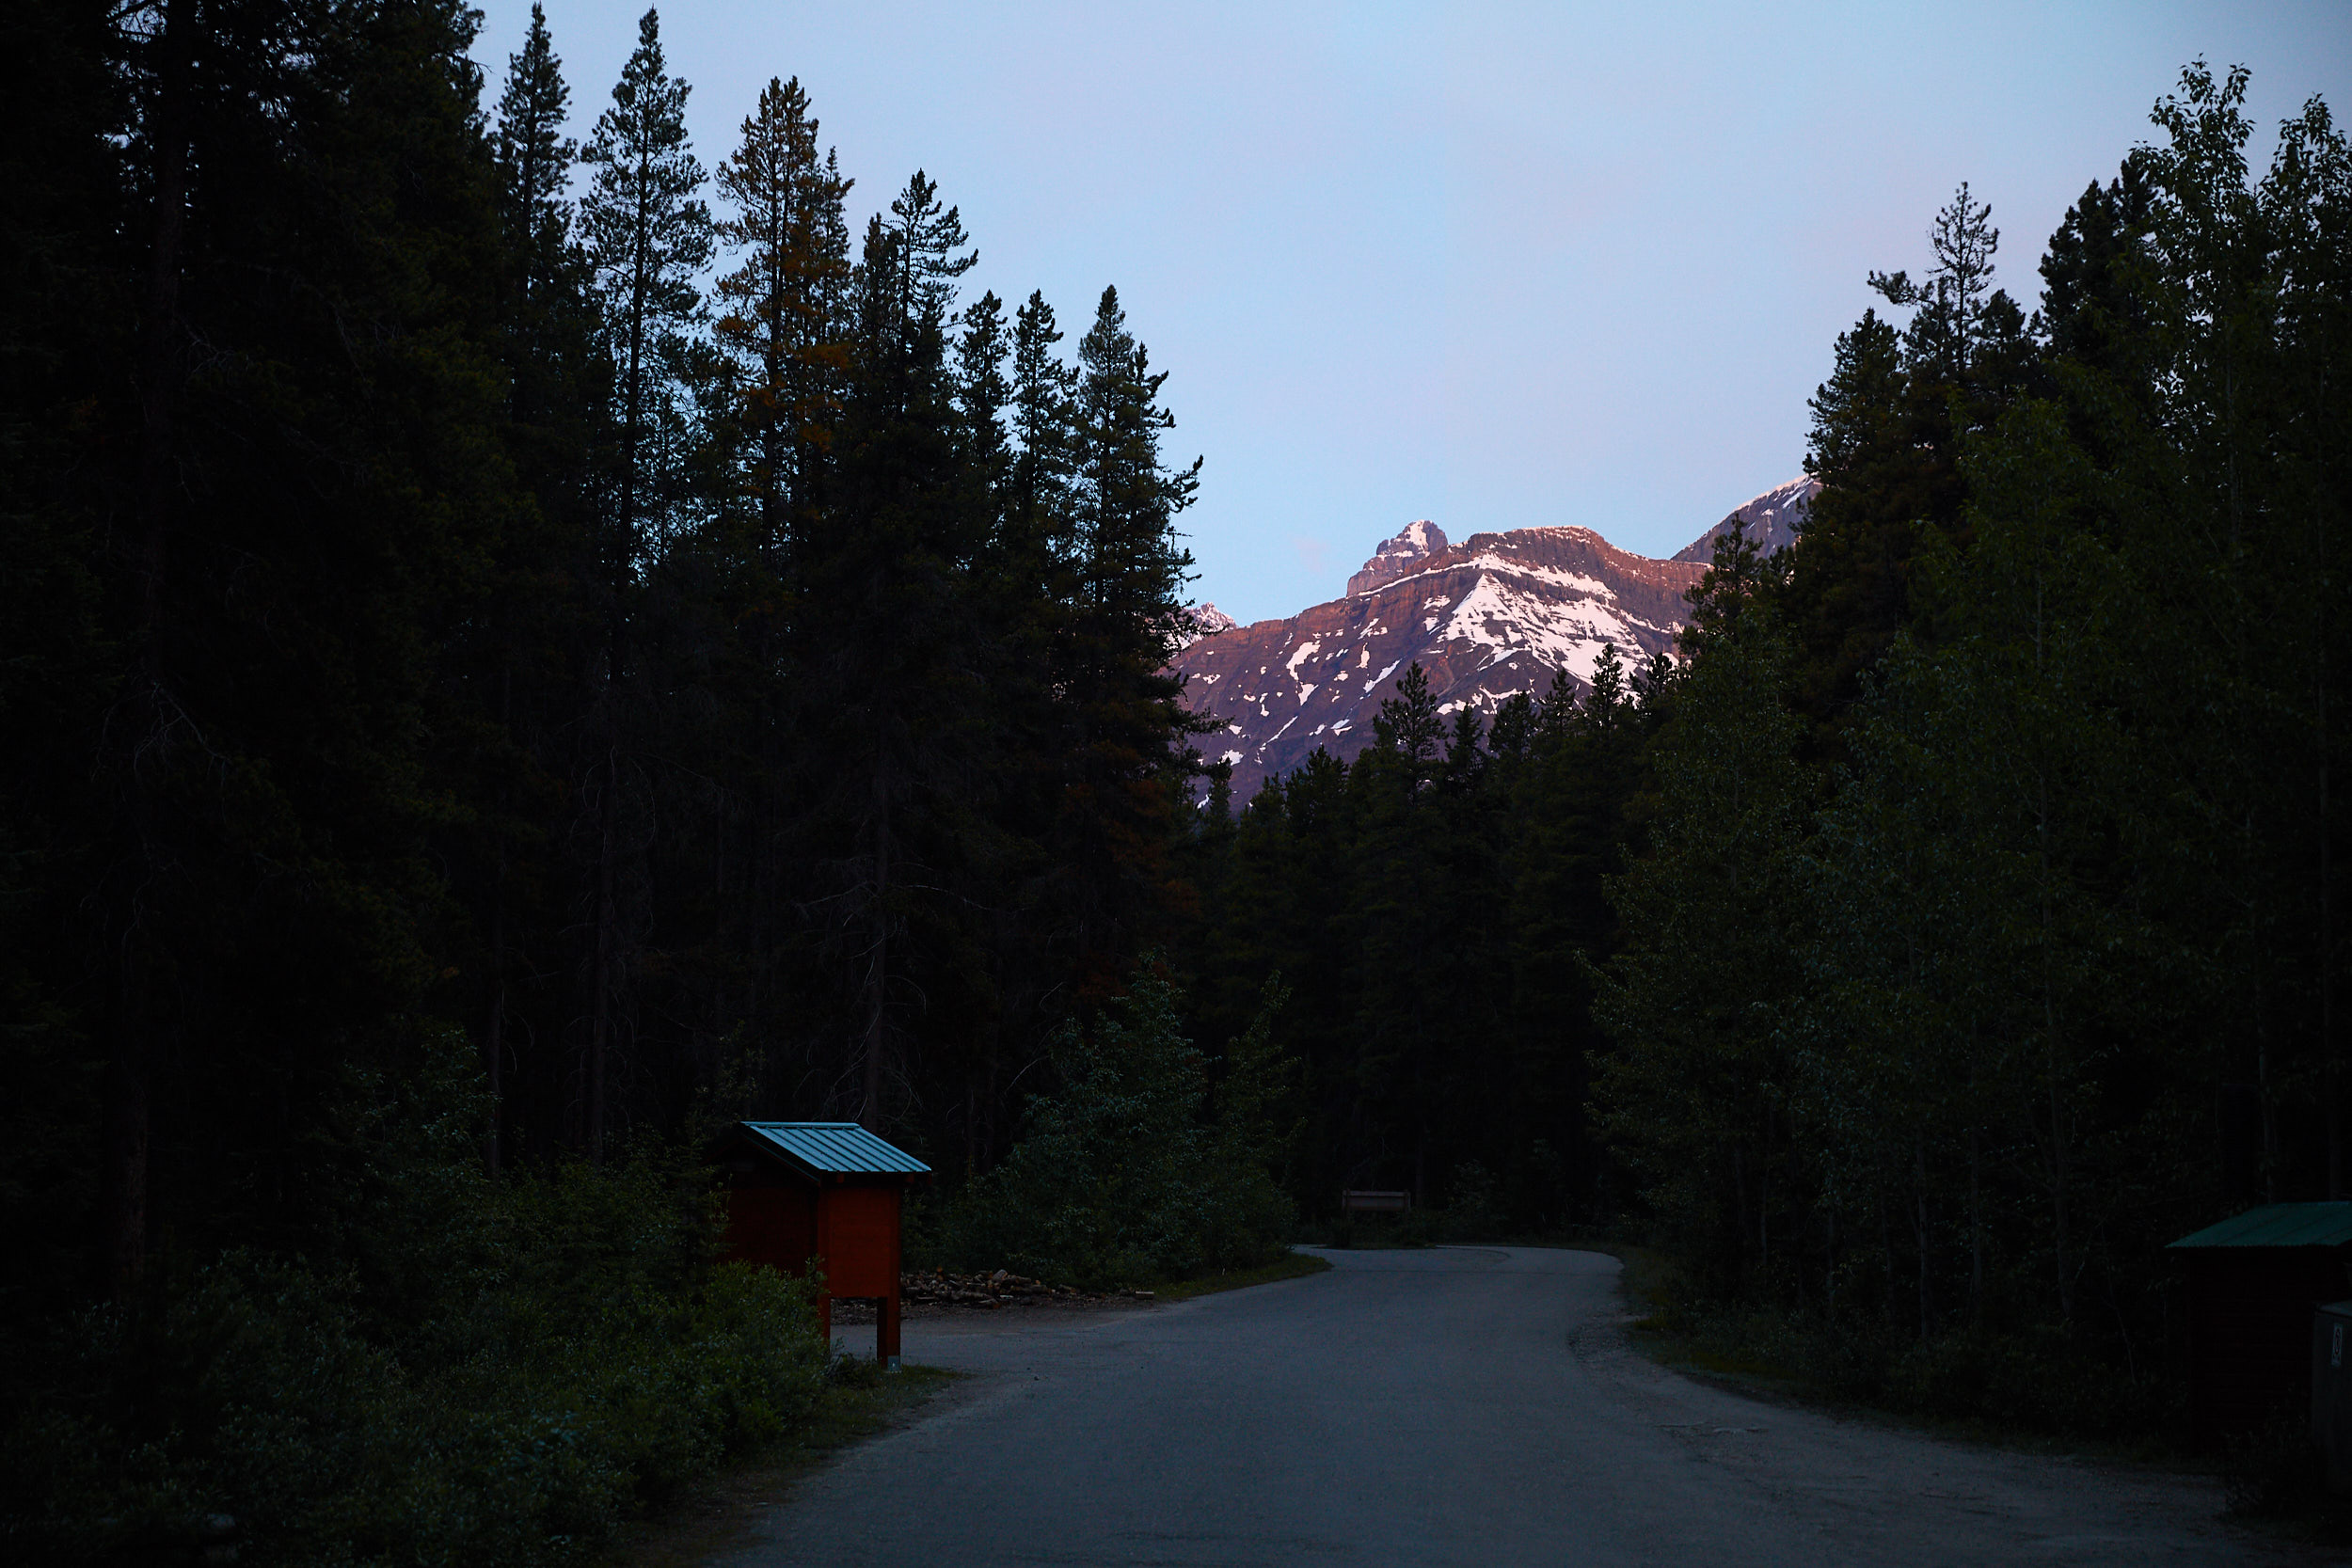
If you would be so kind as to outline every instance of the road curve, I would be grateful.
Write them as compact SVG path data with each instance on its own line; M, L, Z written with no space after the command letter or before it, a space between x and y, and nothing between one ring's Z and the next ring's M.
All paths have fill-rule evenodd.
M1623 1345L1613 1258L1533 1248L1332 1253L1333 1273L1110 1318L1050 1315L907 1323L907 1358L979 1373L931 1418L859 1448L796 1486L728 1567L1040 1564L1724 1565L1915 1564L2285 1564L2322 1560L2220 1525L2212 1483L1980 1449L1745 1399L1661 1371Z

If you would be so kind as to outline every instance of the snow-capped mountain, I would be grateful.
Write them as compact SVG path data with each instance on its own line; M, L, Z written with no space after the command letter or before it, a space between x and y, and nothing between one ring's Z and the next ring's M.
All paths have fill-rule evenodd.
M1455 546L1429 520L1418 520L1384 543L1349 581L1347 597L1284 618L1238 626L1208 605L1194 611L1200 634L1187 642L1173 667L1187 677L1186 703L1224 727L1200 740L1202 754L1232 762L1235 800L1247 800L1265 777L1296 768L1318 746L1350 759L1368 742L1380 702L1394 694L1397 676L1418 660L1446 713L1469 705L1487 714L1516 691L1548 689L1555 670L1565 670L1580 690L1587 686L1604 644L1613 644L1629 666L1672 646L1688 610L1683 594L1703 577L1715 532L1742 517L1771 549L1785 546L1817 486L1808 477L1782 485L1746 503L1669 562L1620 551L1589 529L1553 528L1476 534Z
M1419 562L1447 548L1448 542L1444 533L1427 519L1412 521L1399 533L1382 544L1362 569L1349 578L1346 592L1351 596L1368 594L1410 573Z
M1179 648L1187 648L1203 637L1214 636L1235 629L1239 624L1232 617L1222 612L1211 602L1187 608L1184 613L1184 619L1179 632Z
M1792 544L1806 516L1811 500L1820 488L1819 482L1808 474L1772 489L1739 507L1672 559L1680 562L1694 562L1704 566L1711 561L1715 539L1730 531L1735 523L1743 523L1749 537L1757 541L1763 554L1770 555Z

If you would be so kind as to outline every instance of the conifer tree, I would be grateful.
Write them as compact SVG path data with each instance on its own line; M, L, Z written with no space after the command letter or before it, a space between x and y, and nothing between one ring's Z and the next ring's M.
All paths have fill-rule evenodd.
M1024 506L1057 511L1060 483L1070 453L1075 374L1056 354L1054 345L1062 340L1052 307L1034 291L1015 317L1012 365L1014 425L1021 450L1020 494Z
M849 270L842 204L851 183L817 152L818 121L808 114L809 100L796 78L787 84L771 79L742 128L742 144L717 170L716 188L736 211L715 226L717 240L742 259L715 287L725 312L714 325L714 337L734 366L730 388L748 456L747 487L760 513L766 547L774 551L788 538L790 514L817 503L820 465L838 410L849 364L840 306Z
M501 183L501 209L517 261L520 291L526 306L547 286L570 237L569 175L580 155L577 142L563 134L570 99L546 23L543 6L534 2L522 52L509 57L509 72L497 113L498 159Z
M858 1044L834 1091L862 1123L879 1130L905 1111L909 1085L902 1019L914 953L904 939L962 853L976 745L977 596L968 573L988 527L958 468L958 419L944 329L953 293L916 284L955 271L949 250L964 243L951 209L939 209L935 190L918 174L893 205L894 221L873 218L851 283L857 311L851 381L837 441L837 493L814 528L801 574L808 608L796 630L808 672L810 721L829 748L818 790L841 881L834 894L857 991Z
M117 768L135 753L103 751L97 727L123 680L124 617L126 561L92 551L118 480L99 456L133 431L123 372L139 346L122 304L136 299L142 250L158 225L112 138L128 118L135 75L121 69L104 15L70 0L34 0L0 17L0 186L11 194L0 207L0 722L16 740L0 751L0 1025L10 1042L0 1069L0 1230L17 1239L1 1334L26 1317L72 1309L90 1277L127 1290L143 1263L144 1149L150 1063L166 1042L131 1029L108 1037L74 997L96 975L122 1018L134 1017L137 970L83 947L100 847L135 842L136 815L117 811ZM128 958L139 952L119 883L101 905L101 926ZM81 1064L93 1057L108 1063L97 1083Z
M1146 349L1129 334L1115 288L1106 288L1079 350L1072 436L1070 543L1073 595L1059 678L1066 694L1071 762L1063 795L1062 844L1081 871L1080 948L1107 955L1136 937L1130 925L1163 874L1160 864L1189 756L1187 738L1211 727L1182 707L1180 682L1167 672L1180 634L1191 558L1178 542L1175 519L1196 496L1200 462L1180 469L1164 465L1159 442L1174 418L1158 401L1167 373L1151 372ZM1050 396L1047 386L1023 383L1024 395Z
M701 305L694 277L712 253L708 214L698 195L706 177L690 148L683 117L689 87L667 74L660 41L658 13L650 8L640 22L639 40L582 156L597 169L580 211L586 246L602 292L607 331L618 377L612 515L603 569L606 600L600 754L590 763L596 835L583 1143L600 1158L607 1119L606 1082L612 1041L614 999L623 962L618 864L623 800L621 689L628 664L628 603L643 562L646 511L658 482L649 463L655 440L675 418L670 402L675 335L695 318Z
M912 352L921 331L942 329L951 312L956 279L978 262L977 250L957 255L969 242L956 208L940 204L936 185L919 168L890 204L888 219L877 218L888 235L891 274L883 287L891 302L891 326L901 352Z
M1599 1063L1598 1098L1609 1132L1649 1180L1651 1198L1695 1260L1740 1279L1770 1259L1772 1148L1786 1148L1786 1104L1790 1076L1780 1020L1797 993L1795 867L1804 828L1804 784L1793 753L1798 731L1785 697L1788 652L1759 575L1755 544L1738 530L1718 539L1708 575L1692 593L1688 667L1677 679L1672 716L1660 734L1656 762L1661 800L1648 855L1607 885L1625 927L1625 942L1601 975L1595 1009L1618 1047Z
M1990 223L1990 204L1973 202L1967 183L1963 182L1950 204L1937 214L1929 235L1936 265L1921 281L1914 283L1905 272L1869 274L1868 284L1897 308L1917 308L1908 334L1913 365L1951 385L1964 380L1986 347L1999 319L1991 284L2000 234Z
M694 277L711 257L709 213L699 196L707 176L691 149L683 118L689 85L668 76L660 41L658 11L650 8L640 21L639 40L581 157L596 170L580 213L588 248L601 288L619 375L617 516L625 571L632 562L649 485L644 450L664 392L663 341L695 319L701 305Z
M1006 370L1012 344L1001 300L988 291L960 316L961 330L956 341L956 400L961 418L964 459L992 506L1002 506L1010 477L1011 452L1004 420L1014 392Z

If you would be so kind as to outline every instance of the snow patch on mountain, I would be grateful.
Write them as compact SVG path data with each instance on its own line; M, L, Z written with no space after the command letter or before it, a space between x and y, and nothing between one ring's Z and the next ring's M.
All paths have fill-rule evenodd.
M1214 636L1235 629L1239 624L1231 616L1217 610L1212 602L1185 608L1179 620L1177 640L1179 650L1188 649L1202 637Z
M1352 596L1372 593L1407 574L1415 563L1445 550L1448 543L1443 531L1425 518L1410 523L1397 534L1382 542L1371 559L1348 579L1347 594Z
M1806 519L1812 500L1821 486L1811 475L1803 475L1744 502L1672 559L1677 562L1709 564L1716 540L1740 525L1767 557L1791 546Z
M1226 731L1235 793L1246 800L1267 777L1295 769L1319 747L1350 758L1371 741L1372 721L1406 665L1420 662L1442 711L1490 714L1517 692L1545 693L1559 672L1579 694L1589 688L1604 648L1613 645L1628 667L1672 649L1688 610L1684 594L1704 575L1715 534L1737 520L1771 549L1792 540L1819 485L1804 477L1751 499L1675 560L1661 561L1620 550L1589 528L1557 527L1477 534L1454 546L1433 522L1418 521L1384 542L1349 582L1348 595L1283 618L1206 631L1212 606L1194 611L1204 631L1186 643L1174 667L1189 680L1185 701Z

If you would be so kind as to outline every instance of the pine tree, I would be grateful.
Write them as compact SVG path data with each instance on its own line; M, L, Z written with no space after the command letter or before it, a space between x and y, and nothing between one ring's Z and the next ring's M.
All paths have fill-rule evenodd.
M1914 283L1905 272L1869 274L1868 284L1897 308L1916 308L1908 335L1911 364L1943 382L1956 386L1966 380L1996 327L1991 282L2000 233L1990 223L1990 204L1974 203L1965 181L1959 187L1951 203L1935 216L1929 237L1936 265L1920 282Z
M962 329L955 343L956 401L961 419L963 460L992 510L1001 510L1008 499L1012 455L1004 419L1013 398L1013 387L1006 372L1012 343L1001 301L990 291L967 308L959 320Z
M501 210L518 264L520 293L525 308L548 285L570 236L569 175L580 155L577 142L563 135L570 96L547 27L543 6L534 2L523 50L509 58L509 72L497 113L497 153L501 182Z
M918 168L890 203L888 219L876 218L889 237L890 277L878 280L889 302L889 330L901 352L914 352L920 333L944 329L955 296L955 280L978 262L977 251L956 255L969 243L956 208L940 204L936 185Z
M618 374L617 459L611 536L603 567L606 610L600 755L591 761L596 840L583 1143L600 1158L607 1121L606 1082L613 1032L613 1006L623 961L618 887L623 781L620 701L628 657L627 604L644 562L645 513L658 483L649 464L653 442L675 415L670 404L673 339L696 317L701 304L693 277L712 254L708 213L698 196L706 175L690 149L683 117L689 87L666 74L655 9L640 22L639 41L582 156L597 169L580 213L588 253L604 295L607 328Z
M135 410L126 407L140 265L159 215L144 206L112 137L128 119L134 76L121 69L107 20L97 8L62 0L33 0L0 16L0 721L14 739L0 753L0 1033L10 1042L0 1061L0 1231L17 1239L0 1330L78 1305L103 1252L125 1289L142 1262L144 1173L98 1157L109 1121L128 1134L126 1155L142 1148L151 1053L162 1042L129 1034L106 1039L76 995L91 985L121 994L137 978L86 943L99 872L135 820L92 785L135 755L103 749L101 725L125 677L126 565L98 549L119 482L110 452L136 447ZM116 883L96 906L114 951L138 951ZM15 1368L0 1402L24 1408ZM111 1059L102 1076L84 1064Z
M1069 544L1072 598L1057 673L1070 729L1059 844L1080 878L1079 948L1106 956L1142 938L1135 924L1160 895L1163 864L1189 761L1188 737L1211 727L1182 707L1180 682L1167 672L1181 632L1191 558L1179 543L1174 521L1197 493L1200 461L1181 470L1163 465L1159 442L1174 418L1158 401L1167 374L1151 372L1146 350L1128 332L1115 289L1106 288L1079 350L1072 436ZM1023 395L1051 395L1023 381Z
M788 516L818 503L820 467L843 393L849 355L842 332L842 294L849 273L842 203L851 184L816 152L818 127L800 83L771 81L742 129L742 144L717 170L716 188L737 210L714 230L721 244L742 256L739 265L715 285L725 312L714 325L714 338L735 366L730 391L746 445L748 491L759 508L767 549L780 549L789 535Z
M632 564L647 485L643 452L662 390L662 339L695 320L701 306L694 277L711 257L710 217L699 195L707 176L690 148L683 116L690 87L667 74L659 36L658 12L650 8L640 22L639 41L613 90L613 106L603 113L581 157L597 169L580 213L588 250L602 288L620 380L617 522L626 571Z
M850 282L855 313L851 378L835 443L835 490L812 525L799 575L806 608L793 629L806 680L801 709L823 753L808 765L834 884L830 892L856 998L857 1045L835 1080L838 1101L870 1128L895 1124L911 1107L910 1040L922 1009L909 1002L947 986L945 951L973 940L965 918L948 913L945 894L973 855L972 813L984 780L980 634L987 608L970 575L991 531L986 499L960 467L961 431L944 329L952 294L908 285L954 263L946 251L964 243L952 216L919 175L893 207L900 225L874 218Z
M1795 951L1801 913L1794 874L1804 827L1804 780L1793 754L1799 730L1785 699L1788 651L1757 573L1753 543L1737 531L1718 541L1713 566L1693 595L1688 667L1677 677L1671 716L1656 742L1660 803L1646 857L1605 885L1624 925L1624 943L1599 974L1595 1011L1617 1047L1599 1061L1596 1092L1608 1133L1648 1178L1650 1196L1692 1258L1724 1284L1741 1280L1769 1257L1772 1207L1765 1195L1775 1127L1783 1127L1791 1074L1780 1022L1799 990Z

